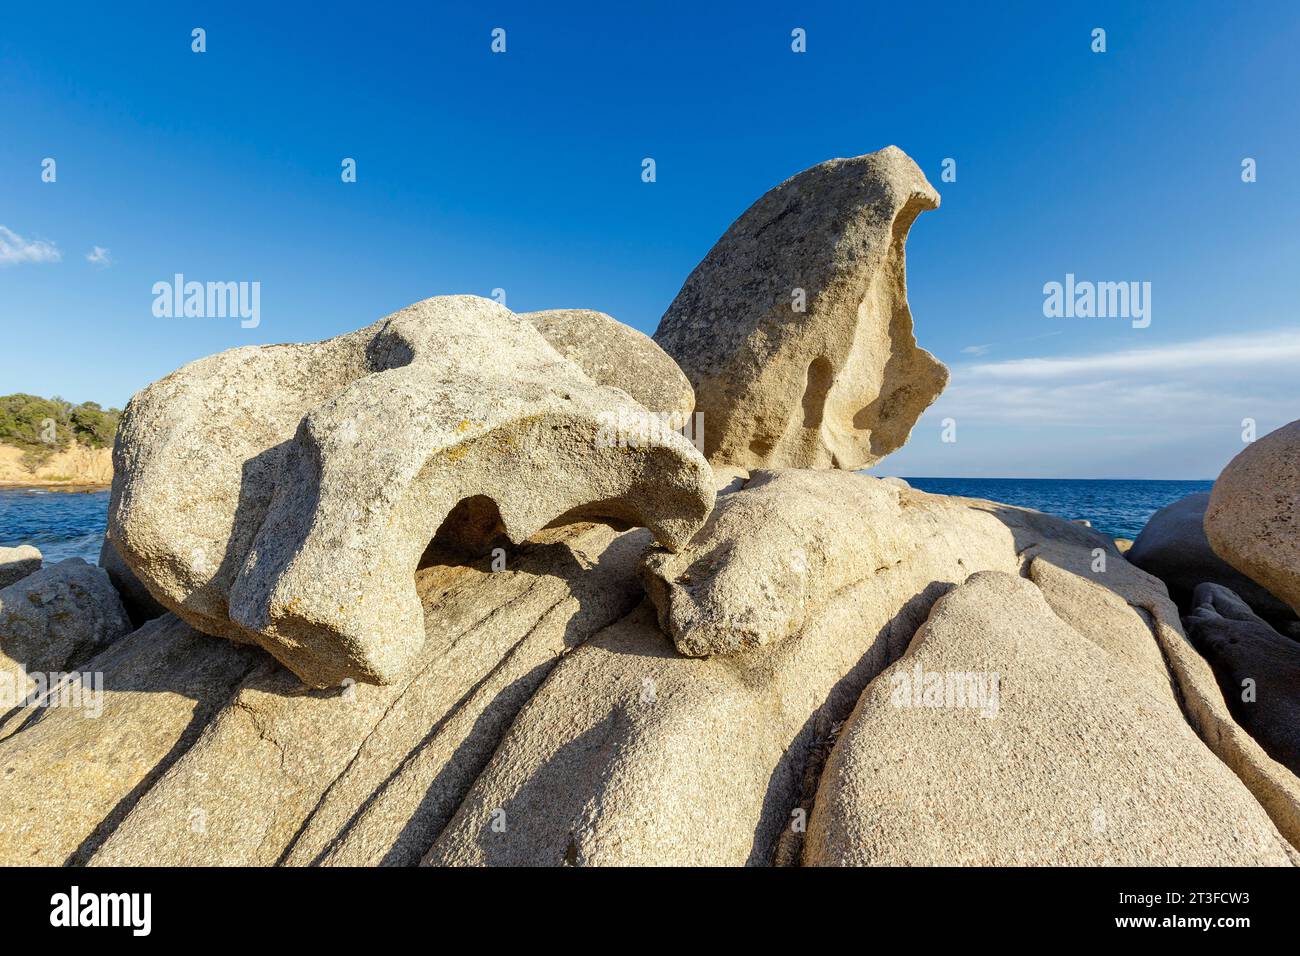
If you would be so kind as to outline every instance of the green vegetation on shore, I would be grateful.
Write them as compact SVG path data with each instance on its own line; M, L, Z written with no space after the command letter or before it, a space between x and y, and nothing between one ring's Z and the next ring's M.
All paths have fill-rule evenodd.
M37 462L75 443L88 448L111 447L122 412L116 408L104 409L96 402L71 403L57 396L49 399L21 393L0 396L0 443L22 448L28 455L24 456Z

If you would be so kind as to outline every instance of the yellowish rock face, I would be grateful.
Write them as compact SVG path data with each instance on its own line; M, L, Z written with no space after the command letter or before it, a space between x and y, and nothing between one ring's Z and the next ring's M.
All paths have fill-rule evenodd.
M703 414L704 452L714 466L840 468L852 470L868 467L904 444L915 422L947 384L947 369L916 343L906 298L905 239L918 214L939 205L939 196L912 160L894 146L852 159L832 160L800 173L768 192L736 221L691 274L662 320L654 339L679 363L696 392L696 411Z

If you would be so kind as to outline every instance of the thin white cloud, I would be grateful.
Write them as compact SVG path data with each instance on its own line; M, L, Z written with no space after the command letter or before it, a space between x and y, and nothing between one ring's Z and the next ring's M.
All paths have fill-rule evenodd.
M1289 364L1293 369L1300 358L1300 329L1268 333L1208 338L1179 344L1070 357L1029 358L971 365L962 370L963 377L972 380L1056 381L1083 376L1095 379L1107 376L1268 367Z
M86 255L86 260L91 263L105 267L111 265L112 261L109 249L95 245L91 252Z
M53 243L42 240L28 240L0 224L0 266L24 263L40 263L61 261L62 254Z
M986 343L969 345L960 350L962 354L967 354L979 357L987 354L995 348L1008 343ZM1021 339L1016 341L1021 344L1034 341L1062 334L1061 329Z
M1191 434L1205 423L1250 417L1281 423L1300 416L1300 380L1295 373L1300 361L1300 329L1215 337L1171 345L1071 356L1030 358L954 366L950 385L926 415L1015 428L1028 425L1120 429L1182 428Z
M1240 450L1248 422L1262 435L1300 416L1300 328L1216 336L1175 344L1083 354L998 361L976 361L953 365L950 385L923 416L907 445L887 460L892 473L917 475L1211 478ZM945 419L955 420L957 442L944 437Z

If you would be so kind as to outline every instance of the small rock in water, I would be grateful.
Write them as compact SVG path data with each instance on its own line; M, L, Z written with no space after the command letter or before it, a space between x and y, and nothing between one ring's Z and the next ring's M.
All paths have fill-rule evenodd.
M15 547L0 547L0 590L39 570L43 560L41 552L28 544Z

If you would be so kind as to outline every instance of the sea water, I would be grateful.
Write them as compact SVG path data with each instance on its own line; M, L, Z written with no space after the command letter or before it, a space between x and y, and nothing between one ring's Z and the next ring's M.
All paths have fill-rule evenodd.
M1087 519L1095 529L1113 537L1135 538L1151 515L1160 508L1187 495L1210 490L1212 481L1053 479L907 477L911 486L926 492L979 498L1036 509L1068 519ZM31 544L39 548L49 563L77 555L92 563L97 561L107 520L108 491L82 493L37 489L0 489L0 546Z

